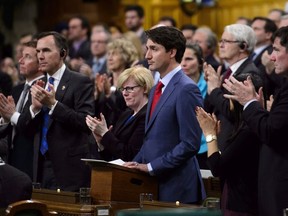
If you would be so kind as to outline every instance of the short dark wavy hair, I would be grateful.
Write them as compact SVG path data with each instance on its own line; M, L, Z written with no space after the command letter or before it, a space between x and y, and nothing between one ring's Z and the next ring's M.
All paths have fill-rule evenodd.
M182 58L185 51L186 45L186 39L183 34L180 30L174 27L161 26L145 31L146 34L148 39L152 40L153 42L161 45L165 47L166 52L170 51L171 49L175 49L177 50L175 58L178 63L181 63Z

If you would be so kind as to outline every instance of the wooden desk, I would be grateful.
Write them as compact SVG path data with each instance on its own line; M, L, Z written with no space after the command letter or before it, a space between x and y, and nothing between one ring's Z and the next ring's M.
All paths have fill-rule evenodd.
M91 183L91 196L96 203L104 201L124 202L128 202L135 203L139 204L139 193L152 193L155 200L159 199L158 198L158 183L156 178L151 176L146 173L121 166L112 164L103 161L91 160L86 162L92 166Z
M217 177L213 177L211 176L207 178L202 178L203 180L204 186L206 191L207 197L211 197L220 198L221 196L221 188L220 179Z
M111 214L111 206L107 204L91 205L85 205L79 204L79 193L70 192L62 191L58 192L53 190L41 189L34 189L32 195L32 199L41 201L42 202L46 204L49 211L55 211L59 214L57 215L66 216L71 216L90 215L99 216L97 215L106 216L110 216Z

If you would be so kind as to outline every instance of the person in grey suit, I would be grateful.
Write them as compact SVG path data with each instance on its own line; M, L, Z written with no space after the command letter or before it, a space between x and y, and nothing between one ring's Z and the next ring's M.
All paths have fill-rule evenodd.
M160 26L145 32L148 38L146 46L147 50L146 57L149 65L149 69L153 71L159 71L160 75L160 80L163 84L162 90L156 87L153 87L149 96L148 104L145 123L145 133L143 146L140 151L132 161L125 163L125 166L145 172L156 177L159 183L158 200L163 201L169 201L173 202L178 201L182 203L200 203L206 196L196 155L200 147L201 134L201 130L196 118L195 111L196 106L203 106L203 101L198 87L181 69L180 63L185 50L186 39L181 31L173 27ZM154 99L161 94L158 104L154 105ZM152 103L155 108L152 111ZM158 92L154 97L155 91Z
M259 215L263 216L278 215L283 215L283 209L288 208L288 200L287 196L288 186L288 147L286 142L288 127L288 84L287 80L288 74L288 65L287 61L288 55L288 27L282 27L275 32L272 37L273 47L273 51L269 59L275 63L275 73L279 76L285 77L285 81L275 95L270 111L265 110L262 105L263 99L263 91L256 92L250 77L243 82L239 82L233 77L222 85L231 93L225 95L225 97L237 101L244 106L243 118L251 130L256 133L261 140L262 145L260 147L258 179L258 193Z
M31 87L32 105L22 113L23 117L19 119L18 123L24 128L29 128L31 133L35 134L34 157L34 173L37 173L37 181L42 183L42 188L54 189L58 189L69 191L78 191L80 187L89 186L90 180L90 168L80 159L89 157L89 145L91 133L85 122L86 115L93 115L94 108L93 89L93 85L91 81L88 77L76 72L69 70L64 63L66 57L68 53L68 47L66 39L57 32L42 32L37 37L37 45L36 49L39 62L40 70L47 73L46 79L50 81L45 84L42 80L39 80Z

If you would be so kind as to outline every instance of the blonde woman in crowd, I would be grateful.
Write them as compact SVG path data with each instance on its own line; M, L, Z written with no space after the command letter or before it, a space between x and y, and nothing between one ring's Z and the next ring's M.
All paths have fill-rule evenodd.
M125 161L131 161L140 149L143 143L145 128L145 119L149 92L154 84L153 78L150 70L140 66L127 69L120 74L117 85L123 96L128 109L120 115L118 120L110 131L108 127L104 115L100 113L100 118L87 116L86 121L87 125L92 131L93 135L97 141L98 149L102 158L108 161L120 158Z
M131 42L123 38L113 40L113 41L107 44L107 65L108 73L101 75L97 75L95 79L95 94L96 102L95 106L96 108L95 113L98 118L101 112L105 117L108 125L115 124L119 117L122 112L126 109L126 105L123 97L121 91L117 90L116 86L120 75L124 70L130 67L139 60L138 57L139 55L136 48Z

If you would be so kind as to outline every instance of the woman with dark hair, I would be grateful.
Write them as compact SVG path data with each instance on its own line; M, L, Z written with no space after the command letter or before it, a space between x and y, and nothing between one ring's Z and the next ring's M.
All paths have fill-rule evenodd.
M213 176L220 177L224 184L221 199L221 209L224 216L249 216L258 215L257 188L258 174L259 148L261 143L259 138L248 126L242 118L243 106L236 101L230 100L230 110L233 120L233 128L224 144L223 149L220 153L216 136L219 131L220 122L216 118L214 114L212 115L206 112L200 107L196 108L197 119L201 127L206 138L208 148L207 157L207 163L212 172ZM236 78L240 81L246 80L248 76L250 76L256 89L259 89L263 84L262 80L258 74L244 73L246 74L241 74ZM219 100L224 100L224 98L219 97Z
M203 100L206 98L207 92L207 84L204 78L203 67L203 56L201 48L198 44L186 44L186 48L182 59L181 64L182 69L188 77L190 77L197 85L201 93ZM201 169L208 169L208 167L206 163L207 155L207 147L205 139L205 138L202 134L200 150L196 156L197 157L200 168Z

